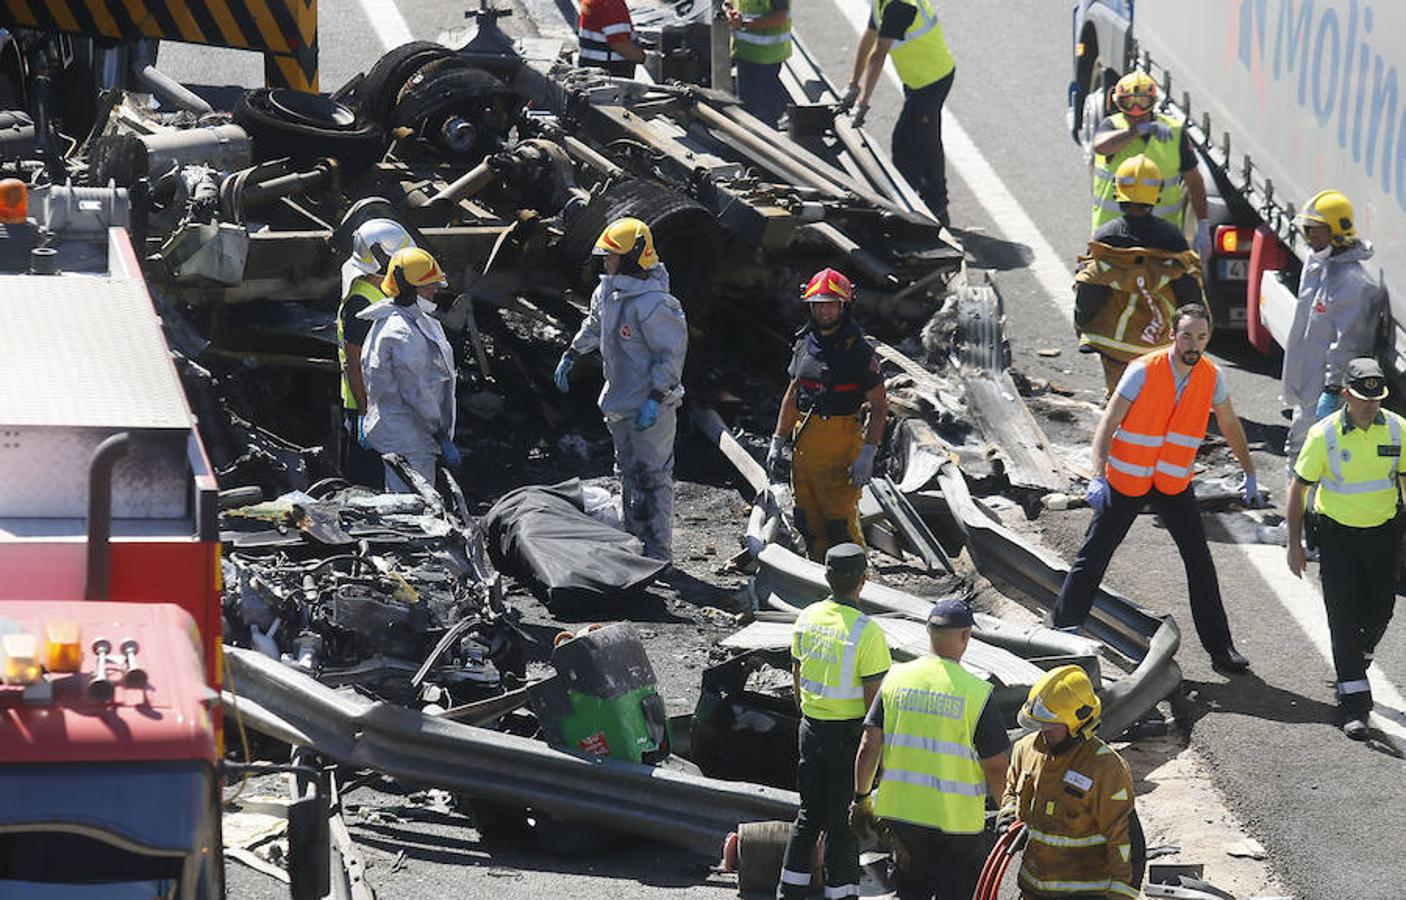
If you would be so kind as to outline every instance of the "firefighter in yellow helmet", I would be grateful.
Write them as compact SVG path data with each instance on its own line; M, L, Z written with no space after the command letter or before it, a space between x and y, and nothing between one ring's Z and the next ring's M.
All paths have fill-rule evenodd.
M1195 246L1202 255L1209 245L1208 209L1204 181L1198 169L1197 157L1181 121L1155 111L1160 96L1156 82L1146 73L1136 70L1124 76L1116 83L1111 98L1116 111L1097 126L1092 146L1095 156L1093 168L1093 213L1091 230L1096 231L1121 213L1114 193L1117 169L1129 158L1140 154L1149 157L1162 173L1159 191L1152 208L1153 214L1182 229L1184 197L1188 198L1198 221Z
M1115 197L1122 215L1098 228L1076 274L1074 322L1082 352L1098 352L1102 363L1107 393L1111 397L1130 360L1171 345L1173 311L1186 304L1204 304L1201 263L1177 227L1152 213L1161 188L1162 171L1146 154L1127 157L1117 169Z
M436 308L432 298L440 287L447 286L447 279L433 256L422 248L406 248L393 254L380 288L392 302L372 304L357 316L372 323L365 342L361 361L368 402L364 423L365 439L378 454L397 453L404 457L414 470L434 484L438 458L453 470L463 462L453 440L456 421L455 381L456 369L452 347L439 321L430 315ZM385 487L392 492L410 492L410 487L387 466Z
M687 347L687 324L681 304L671 293L668 273L656 250L648 224L628 216L611 223L599 237L593 253L603 259L603 270L587 315L555 370L554 383L564 393L569 392L571 371L580 355L599 350L605 379L598 401L614 443L626 531L642 540L645 555L664 561L670 561L673 511L672 475L677 410L685 393L681 382Z
M1293 414L1284 449L1291 468L1311 425L1339 408L1347 364L1354 358L1372 356L1385 302L1385 293L1379 281L1366 267L1375 253L1371 243L1358 237L1353 207L1345 195L1332 189L1320 191L1307 201L1297 218L1303 235L1312 251L1301 272L1295 318L1285 346L1282 371L1282 398Z
M1094 732L1100 722L1101 703L1087 675L1079 666L1067 665L1049 671L1033 685L1018 717L1022 726L1035 731L1016 742L1007 774L998 829L1018 819L1026 824L1028 838L1018 878L1021 896L1030 900L1085 900L1140 896L1145 848L1134 810L1133 782L1128 764Z

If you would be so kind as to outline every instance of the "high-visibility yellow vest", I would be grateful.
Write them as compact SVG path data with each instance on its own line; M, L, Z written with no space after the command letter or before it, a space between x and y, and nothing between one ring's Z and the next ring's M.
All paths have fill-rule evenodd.
M976 833L983 830L987 782L972 742L976 726L993 687L965 670L959 663L938 657L926 657L894 666L885 678L881 689L884 723L883 776L873 808L877 816L938 829L948 833Z
M874 0L871 15L873 29L879 29L885 9L893 2L909 3L917 8L917 13L902 39L895 40L890 51L898 74L905 87L916 90L942 79L954 70L954 62L936 15L929 0Z
M358 404L352 392L347 375L347 363L345 351L345 339L343 323L343 314L347 300L353 295L365 298L372 304L385 300L387 296L368 278L359 276L352 281L348 294L339 304L337 315L337 338L339 367L341 375L341 395L344 409L358 411Z
M1165 219L1179 228L1183 226L1183 182L1181 174L1181 147L1183 124L1169 116L1158 114L1156 119L1171 128L1172 135L1170 140L1144 139L1133 138L1112 156L1095 154L1092 187L1093 205L1092 230L1096 231L1103 225L1121 216L1122 212L1115 198L1116 171L1125 160L1139 154L1144 154L1155 163L1163 174L1160 193L1152 214ZM1111 118L1120 130L1127 130L1131 125L1124 114L1117 113Z
M1345 407L1314 425L1312 429L1321 431L1326 450L1326 471L1319 480L1314 504L1316 511L1343 525L1364 528L1385 524L1396 515L1399 497L1398 480L1402 446L1403 418L1389 410L1381 410L1382 423L1374 422L1365 430L1354 428L1344 432L1348 412Z
M800 663L801 712L809 718L829 721L862 719L866 713L862 680L866 675L887 669L887 648L877 627L869 617L853 607L829 598L802 609L793 629L792 657ZM870 644L860 647L865 630L872 627L877 637ZM874 657L882 653L882 662Z
M731 32L731 53L733 58L759 64L771 64L784 62L792 53L791 21L789 14L784 23L777 26L746 31L740 30ZM745 22L755 20L773 13L772 0L738 0L736 7Z

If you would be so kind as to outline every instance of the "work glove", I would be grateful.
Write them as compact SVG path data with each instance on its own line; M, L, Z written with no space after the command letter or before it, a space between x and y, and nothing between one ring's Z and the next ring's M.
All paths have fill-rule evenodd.
M1092 510L1101 511L1107 509L1111 501L1111 489L1105 476L1099 475L1090 480L1086 490L1086 501Z
M860 101L853 109L852 116L852 126L856 129L860 129L864 125L869 109L869 104Z
M854 106L859 94L859 86L855 83L850 83L846 88L844 93L841 97L838 108L842 111L848 111Z
M1266 497L1257 487L1256 473L1247 472L1244 476L1243 493L1243 501L1245 506L1251 508L1257 508L1265 504Z
M1204 263L1210 255L1211 248L1210 231L1210 223L1204 220L1198 222L1193 244L1193 248Z
M859 455L852 464L850 470L850 480L854 487L861 488L869 483L872 478L877 447L867 442L862 445Z
M1320 395L1316 405L1315 414L1316 419L1321 419L1337 411L1342 401L1340 393L1336 391L1325 389Z
M356 438L359 446L364 449L369 450L373 449L366 435L365 428L365 415L358 415L356 418Z
M1172 139L1172 129L1162 121L1155 119L1139 124L1136 129L1138 134L1144 136L1152 136L1155 140L1162 141L1166 141Z
M634 429L638 431L644 431L654 426L658 419L661 406L660 401L652 397L647 397L636 413Z
M1014 805L1004 807L998 811L995 821L995 833L998 837L1007 831L1017 818L1017 809Z
M772 435L766 459L766 469L770 482L780 482L784 480L784 470L785 460L784 456L785 438L781 435Z
M553 380L558 390L564 394L569 392L569 376L574 366L575 358L574 354L569 350L562 355L553 375Z
M462 455L449 436L439 438L439 447L442 459L445 465L452 469L458 469L462 464Z
M861 844L877 843L878 837L871 796L865 795L861 797L856 796L848 809L848 821L849 827Z

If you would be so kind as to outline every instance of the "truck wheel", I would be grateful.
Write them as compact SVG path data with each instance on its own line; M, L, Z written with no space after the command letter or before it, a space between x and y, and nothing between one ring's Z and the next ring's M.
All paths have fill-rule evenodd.
M355 103L362 113L373 121L384 122L394 107L401 90L420 68L429 63L453 56L453 52L443 45L429 41L412 41L390 50L375 63L357 89Z
M391 113L392 126L414 128L425 138L452 152L482 156L500 146L515 117L517 102L509 87L492 75L454 58L424 65L405 83ZM470 123L472 133L457 142L443 133L444 123L455 116Z
M381 158L387 141L381 126L371 119L327 98L280 88L270 89L262 88L245 92L236 103L233 112L234 121L248 132L254 143L255 158L260 162L289 156L296 164L307 165L322 157L335 157L347 173L367 169Z

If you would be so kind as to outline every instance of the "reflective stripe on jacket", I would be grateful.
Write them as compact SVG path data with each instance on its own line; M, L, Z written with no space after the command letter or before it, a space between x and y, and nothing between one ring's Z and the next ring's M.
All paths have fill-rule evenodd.
M1165 495L1179 493L1190 484L1197 451L1206 432L1217 379L1216 366L1203 356L1194 366L1179 401L1169 352L1160 352L1144 357L1145 378L1141 391L1112 438L1107 463L1107 479L1114 489L1127 496L1143 496L1154 486Z
M791 20L789 15L782 25L745 31L739 30L731 32L731 54L733 58L759 64L773 64L782 62L790 57L792 51L791 30ZM738 0L736 6L744 21L754 21L774 12L771 0Z
M954 70L954 62L936 15L929 0L873 0L871 16L871 28L880 29L885 8L892 2L907 2L916 7L917 13L902 39L895 40L890 51L897 73L905 87L916 90L942 79Z
M861 641L867 628L872 627L882 642L882 635L869 617L853 607L830 598L803 608L794 626L792 656L800 665L801 711L809 718L824 720L861 720L866 713L862 680L858 666Z
M993 687L965 670L958 662L930 656L895 665L885 678L881 690L884 719L883 773L874 806L875 815L954 833L971 834L983 831L987 782L973 745L974 730Z
M358 410L359 406L352 392L347 375L347 365L343 317L345 306L350 296L361 296L373 305L388 298L368 277L357 277L350 284L348 291L339 304L336 323L339 367L341 374L340 385L343 408L349 410Z
M1172 284L1189 273L1201 281L1200 260L1193 251L1171 252L1147 248L1117 248L1098 242L1089 242L1089 256L1081 258L1082 265L1076 275L1076 285L1081 283L1108 287L1112 292L1104 305L1081 329L1080 342L1094 347L1104 355L1126 362L1155 351L1167 349L1171 344L1171 324L1178 303Z
M1029 838L1018 876L1020 888L1035 896L1089 895L1140 897L1132 882L1130 822L1134 797L1130 769L1121 757L1097 737L1091 737L1057 755L1046 752L1038 732L1021 738L1013 749L1002 808L1015 807L1018 817L1027 824Z
M1093 206L1092 231L1102 226L1123 214L1115 198L1115 182L1117 169L1127 159L1143 153L1155 163L1163 174L1161 192L1152 213L1181 228L1183 224L1183 180L1181 174L1181 147L1183 124L1169 116L1158 114L1156 119L1172 129L1171 139L1166 140L1133 138L1112 156L1094 154L1092 193ZM1124 113L1116 113L1112 118L1122 131L1131 126Z
M1372 432L1383 426L1374 423L1364 432L1365 441L1354 442L1359 446L1352 453L1343 447L1344 427L1348 423L1346 406L1313 426L1321 430L1325 442L1327 471L1319 480L1315 503L1315 510L1341 524L1357 527L1371 527L1385 523L1395 516L1399 500L1398 478L1402 448L1403 418L1389 410L1380 410L1390 443L1380 444L1380 432L1374 437ZM1382 448L1394 448L1394 455L1386 456ZM1376 452L1362 452L1363 443Z

